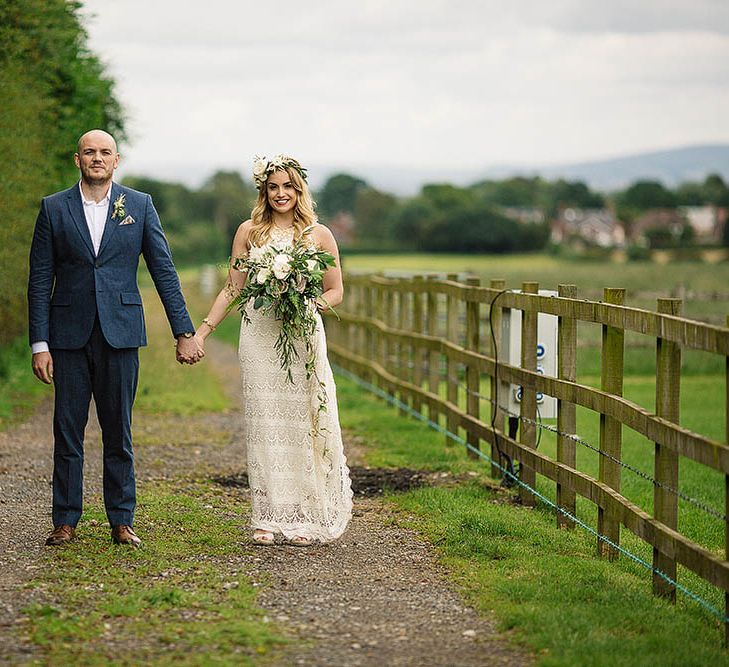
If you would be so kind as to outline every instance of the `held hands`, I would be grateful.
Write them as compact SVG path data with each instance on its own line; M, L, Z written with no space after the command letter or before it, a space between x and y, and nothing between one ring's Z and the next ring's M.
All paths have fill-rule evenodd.
M204 339L197 334L189 338L182 336L177 337L176 352L176 358L179 363L194 364L201 360L205 356L204 347Z
M32 355L32 369L34 374L38 379L47 384L51 384L53 379L53 361L50 352L44 351Z

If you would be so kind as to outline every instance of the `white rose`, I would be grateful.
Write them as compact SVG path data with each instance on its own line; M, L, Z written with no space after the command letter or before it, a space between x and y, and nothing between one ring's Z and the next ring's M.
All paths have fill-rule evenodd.
M272 270L276 278L283 280L287 278L291 271L290 258L288 255L283 254L279 254L274 257L272 265Z
M267 268L262 268L256 273L255 279L258 284L263 284L267 281L271 274L271 270Z
M263 261L263 258L266 253L265 249L254 245L248 253L248 259L252 262L259 264Z
M319 264L316 260L310 259L306 261L306 263L307 267L310 272L314 272L314 271L319 269Z
M267 165L267 161L263 158L257 156L254 158L253 173L254 177L259 178L265 175Z

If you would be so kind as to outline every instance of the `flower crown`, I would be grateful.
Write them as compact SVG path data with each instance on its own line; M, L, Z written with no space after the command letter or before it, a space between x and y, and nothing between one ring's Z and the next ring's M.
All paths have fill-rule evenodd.
M257 189L261 190L264 186L269 175L275 172L290 168L295 170L302 178L305 182L307 179L307 170L295 159L291 157L280 154L269 160L265 157L257 156L254 157L253 171L253 179Z

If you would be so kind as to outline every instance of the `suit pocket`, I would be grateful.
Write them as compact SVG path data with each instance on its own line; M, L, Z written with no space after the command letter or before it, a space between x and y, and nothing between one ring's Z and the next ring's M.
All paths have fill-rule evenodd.
M52 296L51 301L51 306L71 306L71 293L57 293Z
M141 295L136 292L122 292L120 295L121 299L121 303L127 305L137 305L142 306L142 302Z

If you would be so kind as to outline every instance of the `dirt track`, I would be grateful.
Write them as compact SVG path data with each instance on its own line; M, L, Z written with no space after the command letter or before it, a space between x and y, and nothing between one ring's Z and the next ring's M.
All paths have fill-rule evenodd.
M254 581L260 585L259 603L272 619L296 638L275 663L282 665L446 665L528 665L533 657L513 647L495 631L494 624L467 607L449 583L430 546L411 531L398 527L394 510L378 498L357 495L353 521L345 536L334 544L301 549L284 545L252 549L246 565ZM44 659L39 648L22 639L23 608L33 601L43 602L43 591L23 586L38 569L44 549L42 542L50 527L51 432L51 402L45 402L30 421L0 436L0 664ZM237 436L237 413L233 412L184 419L135 414L135 435L140 443L137 448L137 471L140 484L155 478L206 474L226 480L242 479L245 458ZM99 494L101 461L98 425L91 419L87 433L86 494ZM237 387L237 361L230 347L211 344L206 362L212 363L227 387ZM355 481L376 494L382 475L358 468ZM362 465L362 447L344 444L351 464ZM199 443L183 448L172 445L181 437ZM242 483L235 491L246 504L248 492ZM412 471L398 477L412 481ZM200 433L215 433L215 438L200 437Z

